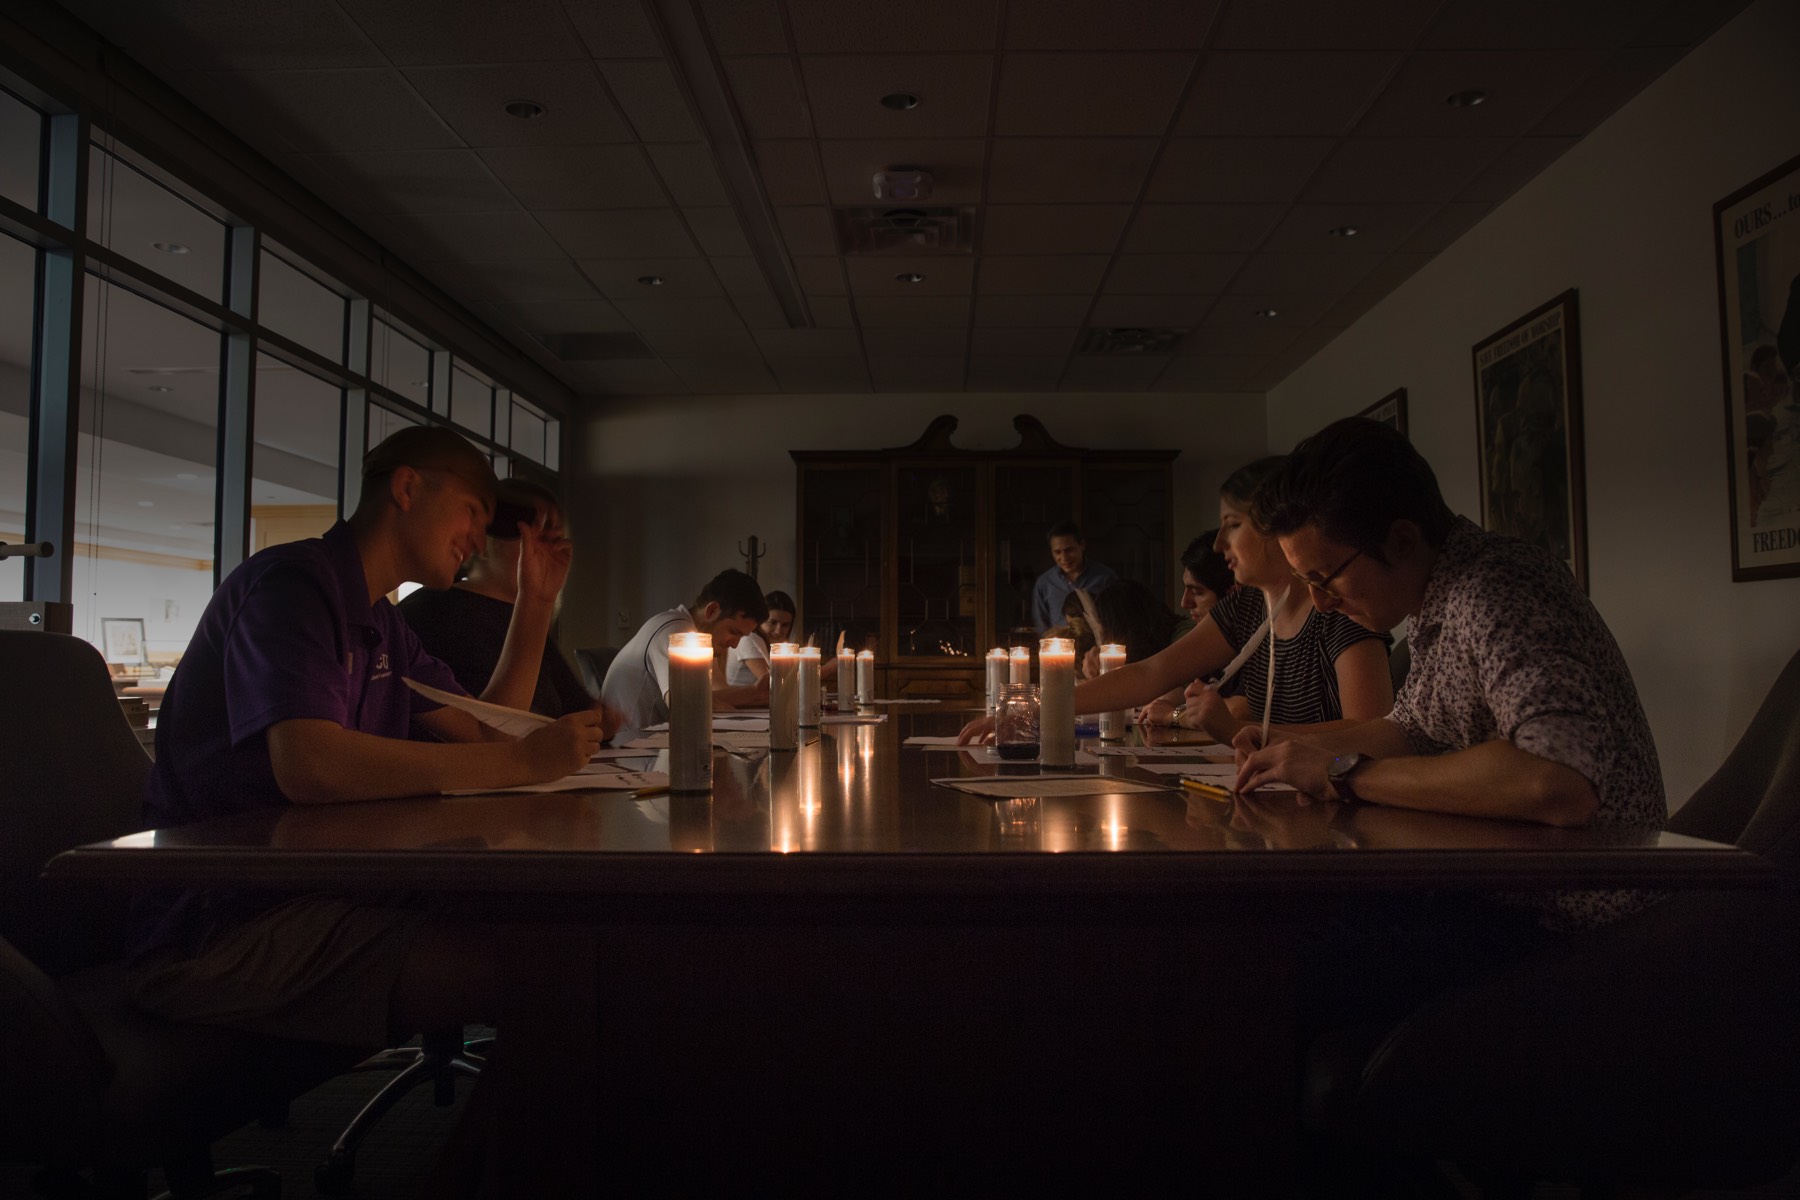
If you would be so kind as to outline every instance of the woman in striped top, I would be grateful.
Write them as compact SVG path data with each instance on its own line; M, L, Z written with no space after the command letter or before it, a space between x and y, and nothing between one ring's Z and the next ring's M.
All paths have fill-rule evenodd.
M1205 730L1227 744L1242 725L1260 721L1268 676L1269 642L1256 634L1266 613L1265 591L1274 596L1275 694L1272 720L1285 725L1314 725L1346 719L1365 720L1386 716L1393 704L1386 635L1369 631L1337 613L1320 613L1311 606L1309 590L1295 583L1279 541L1260 532L1248 515L1255 488L1281 464L1281 458L1271 456L1235 471L1221 487L1219 547L1239 586L1200 620L1193 630L1161 652L1075 686L1076 711L1083 714L1117 710L1147 703L1167 692L1223 671L1255 637L1256 647L1239 671L1249 708L1233 712L1211 687L1192 691L1188 706L1161 710L1165 720ZM965 725L959 741L983 741L992 733L991 719L982 718Z

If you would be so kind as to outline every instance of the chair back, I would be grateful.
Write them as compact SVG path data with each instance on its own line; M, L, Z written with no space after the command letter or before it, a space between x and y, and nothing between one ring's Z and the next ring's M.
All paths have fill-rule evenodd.
M1734 844L1772 859L1790 881L1800 880L1800 655L1798 651L1787 663L1739 741L1715 773L1671 817L1668 828L1673 832Z
M619 651L618 647L607 646L577 649L575 653L584 686L595 697L599 697L608 669Z
M0 772L0 933L34 962L56 971L117 952L105 937L116 932L117 898L102 899L103 908L87 907L89 900L62 896L45 887L38 878L49 858L73 846L118 836L140 829L141 797L151 763L123 714L102 657L88 642L69 636L44 632L0 631L0 750L7 768Z

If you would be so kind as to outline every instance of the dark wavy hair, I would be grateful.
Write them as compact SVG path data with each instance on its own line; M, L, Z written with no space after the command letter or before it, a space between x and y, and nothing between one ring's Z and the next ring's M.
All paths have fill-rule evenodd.
M769 612L782 611L792 614L797 614L798 610L792 597L784 591L776 590L765 594L764 601Z
M710 602L718 602L724 618L749 617L759 624L768 619L769 610L762 591L756 580L743 571L728 569L718 574L703 587L693 606L696 611Z
M1181 555L1181 565L1196 581L1221 598L1235 586L1235 580L1223 556L1215 549L1219 530L1211 529L1191 541Z
M1149 657L1167 647L1180 618L1145 585L1135 580L1121 578L1091 596L1099 629L1094 631L1096 639L1125 644L1129 663Z
M1281 469L1286 460L1286 456L1269 456L1254 461L1239 468L1230 474L1221 485L1219 494L1239 507L1254 512L1254 501L1257 493L1264 483Z
M1290 534L1311 523L1328 539L1386 563L1382 547L1394 523L1400 519L1416 522L1430 546L1441 546L1455 518L1443 498L1432 468L1404 436L1389 425L1355 416L1335 422L1300 442L1282 465L1259 488L1253 502L1253 517L1262 528L1274 535Z

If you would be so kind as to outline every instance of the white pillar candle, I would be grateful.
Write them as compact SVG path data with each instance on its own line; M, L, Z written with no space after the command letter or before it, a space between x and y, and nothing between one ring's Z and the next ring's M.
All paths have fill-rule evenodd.
M793 750L797 748L799 646L791 641L770 646L770 742L772 750Z
M1098 735L1104 740L1119 740L1125 737L1129 728L1127 714L1122 710L1101 713ZM1115 643L1108 643L1100 646L1097 652L1102 675L1124 665L1127 659L1126 646Z
M669 641L670 789L675 792L709 791L712 785L713 742L712 737L712 640L710 634L690 631L673 634Z
M1019 646L1011 649L1009 661L1009 675L1008 682L1012 684L1029 684L1031 680L1031 660L1029 647Z
M855 704L855 681L856 659L854 650L847 647L837 651L837 710L840 714L853 712Z
M817 646L805 646L799 652L797 723L801 728L819 726L821 689L821 652Z
M856 660L856 699L859 704L870 704L874 698L874 686L875 656L872 650L863 650L858 653Z
M1007 650L997 647L990 650L986 658L986 688L987 710L990 714L994 712L998 703L1000 688L1008 682L1008 660Z
M1040 709L1040 765L1052 767L1073 767L1075 759L1074 667L1075 661L1073 640L1066 638L1047 638L1040 641L1039 660Z

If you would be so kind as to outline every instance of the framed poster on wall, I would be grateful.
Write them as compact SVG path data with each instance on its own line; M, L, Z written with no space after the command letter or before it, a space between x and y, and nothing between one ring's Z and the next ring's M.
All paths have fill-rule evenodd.
M1794 375L1800 368L1800 158L1793 159L1714 205L1715 246L1719 284L1733 581L1746 581L1800 575L1800 397L1796 397Z
M1360 411L1357 416L1375 420L1393 427L1404 436L1408 436L1407 415L1407 388L1401 387L1388 394L1368 407Z
M1472 347L1483 527L1542 546L1567 563L1582 589L1587 589L1584 456L1576 289L1568 290Z

